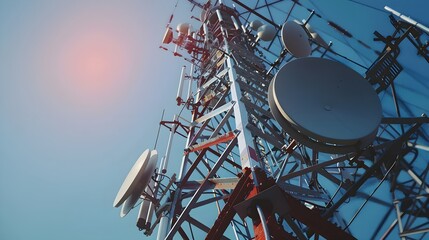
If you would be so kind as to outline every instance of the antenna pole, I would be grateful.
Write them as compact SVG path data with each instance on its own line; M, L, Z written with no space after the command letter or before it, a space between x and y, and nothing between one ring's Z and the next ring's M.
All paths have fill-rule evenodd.
M397 16L408 23L419 28L427 33L429 33L429 28L424 25L420 23L419 23L411 18L412 17L406 16L404 15L387 6L385 6L384 9L392 14Z
M180 77L178 89L176 98L177 104L178 105L180 105L183 101L182 96L184 80L185 80L185 76L186 72L185 73L186 67L187 66L183 66L181 72L181 77ZM177 50L174 51L177 52Z
M188 80L189 80L188 87L186 102L189 102L191 97L192 97L192 90L193 78L194 66L195 66L192 62L190 69ZM194 32L194 36L196 35Z
M176 123L178 120L178 116L176 115L174 115L173 120L172 129L171 127L169 138L167 143L167 147L165 155L162 162L161 163L161 169L163 173L167 172L168 163L171 151L171 148L175 132L176 132L177 125Z

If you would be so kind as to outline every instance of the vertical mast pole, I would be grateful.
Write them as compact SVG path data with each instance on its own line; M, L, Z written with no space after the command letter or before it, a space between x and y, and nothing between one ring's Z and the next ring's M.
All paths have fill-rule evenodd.
M249 145L253 142L252 137L246 127L248 123L248 117L247 112L243 103L241 100L242 94L241 90L236 81L236 73L234 67L234 63L231 56L231 52L228 41L227 37L228 35L226 29L222 26L222 22L220 22L220 26L222 33L224 41L224 50L227 54L226 55L226 64L229 69L228 74L230 85L231 100L237 103L234 106L234 113L236 128L239 132L239 134L237 138L240 156L241 165L243 169L247 167L252 169L255 167L261 167L258 161L255 149ZM217 10L217 15L221 16L220 10ZM220 16L219 20L223 19Z

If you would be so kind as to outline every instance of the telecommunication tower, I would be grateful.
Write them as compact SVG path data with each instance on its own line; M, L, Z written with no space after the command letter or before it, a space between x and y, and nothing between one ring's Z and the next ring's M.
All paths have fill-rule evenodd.
M165 155L158 161L159 152L148 149L140 156L122 185L114 202L115 208L122 205L121 216L125 215L140 202L137 227L147 235L157 234L158 239L235 239L360 239L362 235L372 239L400 238L405 239L424 238L429 231L429 152L428 118L423 112L417 113L398 99L395 84L404 68L400 63L400 44L405 41L417 50L419 61L429 62L428 48L428 27L386 6L395 33L386 37L376 31L375 38L386 47L379 51L360 40L339 24L329 20L312 8L297 0L246 4L237 0L232 0L233 4L187 1L202 12L196 19L200 26L194 29L190 23L180 23L175 31L168 24L161 48L168 51L168 46L174 45L173 54L183 59L187 65L182 68L176 100L182 111L170 121L162 120L160 124L171 129ZM310 27L324 22L335 34L376 55L368 67L348 56L349 52L341 53L335 48L335 40L327 43L316 27ZM186 144L179 156L171 151L175 134L185 138ZM166 170L173 159L181 164L177 171ZM274 17L272 12L280 10L281 19ZM381 97L386 94L393 96L390 102ZM188 88L186 96L182 93L187 82ZM361 225L366 218L371 226ZM301 21L294 16L305 16Z

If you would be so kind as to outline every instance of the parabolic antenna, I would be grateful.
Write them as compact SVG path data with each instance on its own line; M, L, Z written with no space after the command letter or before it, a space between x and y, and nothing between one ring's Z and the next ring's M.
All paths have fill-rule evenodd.
M139 195L141 194L148 184L152 175L156 167L158 157L156 149L151 151L147 148L142 154L131 169L123 183L114 201L113 207L118 207L128 198L135 193Z
M190 28L190 24L188 23L182 23L178 24L176 29L180 34L187 35Z
M276 32L275 28L271 25L262 25L262 26L258 28L258 30L257 34L258 38L264 41L269 41L273 40L276 34Z
M125 217L135 205L139 198L140 198L141 194L139 193L133 193L123 202L120 214L120 217Z
M132 193L124 202L121 209L120 215L121 217L125 217L129 212L134 207L141 195L143 191L144 190L149 191L148 187L151 186L152 189L155 182L151 181L151 177L156 167L157 162L158 158L156 150L152 150L150 154L149 162L146 168L145 172L149 173L145 175L139 184ZM149 202L146 199L145 202ZM148 177L148 180L145 179Z
M163 38L162 43L167 44L171 43L173 39L173 33L171 29L172 28L167 28Z
M336 147L352 146L365 147L372 142L377 132L381 119L382 110L379 98L369 83L355 71L338 62L320 58L301 58L290 62L281 68L272 81L269 90L269 99L270 107L274 117L289 135L304 144L312 142L322 143ZM323 152L335 153L336 150L317 149L317 144L311 147ZM306 142L305 138L314 140Z
M253 20L255 21L250 22L250 26L252 30L257 31L259 28L260 27L263 25L261 21L257 20Z
M311 53L311 48L310 44L308 40L308 36L305 30L302 25L297 23L294 21L288 21L283 24L281 32L281 36L282 42L284 46L293 56L298 58L303 57L308 57Z

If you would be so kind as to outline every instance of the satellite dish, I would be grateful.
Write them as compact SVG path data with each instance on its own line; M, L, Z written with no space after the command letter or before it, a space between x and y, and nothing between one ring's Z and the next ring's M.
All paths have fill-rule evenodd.
M262 26L258 28L258 34L257 32L258 39L260 39L264 41L269 41L273 40L276 34L276 32L275 28L271 25L262 25Z
M301 58L290 62L281 68L272 81L269 90L269 104L274 117L289 135L304 144L322 152L339 153L340 147L363 148L370 144L374 139L381 121L382 110L379 98L369 83L355 71L338 62L320 58ZM318 148L320 142L331 147L329 148ZM316 141L318 144L311 144Z
M251 30L252 28L255 32L256 31L263 25L261 21L257 20L255 20L251 22L250 23Z
M189 30L191 26L189 23L182 23L178 24L176 29L180 34L187 35Z
M133 194L141 194L148 184L153 173L156 167L158 157L156 149L151 151L147 148L142 154L131 169L118 192L113 205L114 207L118 207Z
M142 193L143 192L133 192L124 202L122 205L121 211L120 213L120 217L124 217L129 213L131 209L133 209L136 204ZM141 206L139 215L141 214L146 214L143 216L146 216L150 201L146 199L144 199ZM154 186L154 182L150 178L149 183L145 189L145 192L149 192L150 193ZM146 212L144 213L145 212L142 213L142 207L144 206Z
M167 28L162 41L163 44L168 44L172 42L173 38L173 33L171 29L172 28Z
M281 36L282 42L284 46L293 56L298 58L303 57L308 57L311 53L311 48L310 44L308 40L308 36L302 25L294 21L288 21L283 24L281 32Z
M125 217L135 205L139 198L140 198L141 194L137 193L132 193L124 202L122 205L121 211L120 213L120 217Z

